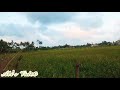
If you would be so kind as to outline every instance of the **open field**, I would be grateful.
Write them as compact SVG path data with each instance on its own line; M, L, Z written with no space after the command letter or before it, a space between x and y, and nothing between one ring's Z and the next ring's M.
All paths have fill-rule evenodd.
M75 64L79 62L80 64L80 70L79 77L82 78L120 78L120 46L110 46L108 47L104 47L86 48L75 48L71 49L53 50L42 50L38 51L26 52L22 53L23 57L23 58L20 62L17 71L25 70L30 71L30 70L33 71L37 70L39 74L38 77L41 78L75 78ZM12 70L14 69L14 63L17 61L15 60L14 59L7 69Z

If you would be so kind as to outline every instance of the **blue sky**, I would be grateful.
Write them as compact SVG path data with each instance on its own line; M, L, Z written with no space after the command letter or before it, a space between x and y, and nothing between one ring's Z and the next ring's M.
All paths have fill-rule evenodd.
M118 12L0 12L0 39L5 39L3 40L9 41L13 40L18 42L23 41L34 41L34 42L38 39L42 41L43 41L43 46L47 46L62 45L67 44L65 43L72 45L79 45L89 43L97 43L105 40L110 41L114 41L120 39L120 13Z

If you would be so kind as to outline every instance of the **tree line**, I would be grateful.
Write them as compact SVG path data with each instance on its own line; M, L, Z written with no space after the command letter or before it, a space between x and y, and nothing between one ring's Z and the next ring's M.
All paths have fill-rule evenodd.
M41 44L42 44L42 41L38 40L37 41L37 42L39 46L36 47L34 42L33 41L31 42L26 41L28 42L22 42L18 43L13 41L13 39L11 42L7 42L1 39L0 42L0 53L6 53L9 52L7 53L11 52L10 53L14 52L12 53L17 52L21 50L25 51L38 50L39 49Z
M51 47L47 46L48 47L41 46L43 42L39 40L36 40L37 44L37 46L35 46L35 42L31 41L33 42L30 42L26 41L28 42L22 42L18 43L13 41L13 39L11 42L7 42L1 39L0 42L0 53L12 53L17 52L21 50L26 51L41 50L56 49L72 48L76 48L87 47L102 46L111 46L120 45L120 40L115 41L111 42L103 41L100 43L93 44L89 43L88 43L84 45L78 45L72 46L67 44L63 45L55 46Z

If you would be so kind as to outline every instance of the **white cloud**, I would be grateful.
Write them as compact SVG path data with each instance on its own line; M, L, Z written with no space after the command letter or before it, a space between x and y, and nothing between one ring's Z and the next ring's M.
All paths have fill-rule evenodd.
M62 34L62 37L64 37L64 39L70 40L68 39L76 40L74 39L79 40L80 40L81 44L84 44L88 42L92 43L91 42L95 43L100 42L105 40L108 41L114 41L120 38L120 16L118 15L119 13L114 14L108 13L100 13L101 17L101 18L103 22L102 26L97 28L89 28L89 31L88 29L81 26L78 22L80 19L81 18L85 18L85 17L87 18L91 16L87 16L87 13L86 13L80 17L79 15L81 14L76 15L78 16L76 17L77 16L73 17L78 21L76 22L68 22L57 24L53 24L48 27L52 30L53 30L52 32L56 31Z
M0 15L0 38L6 40L6 41L10 41L12 40L20 42L21 41L35 41L38 39L42 41L43 41L43 45L53 46L56 45L69 43L72 44L84 44L88 42L90 43L93 42L93 43L100 42L105 40L109 41L113 41L119 39L120 37L120 13L114 12L85 12L75 12L75 14L71 14L68 20L66 19L62 21L56 23L56 21L54 24L53 15L51 20L51 17L49 17L52 22L53 23L45 24L42 22L41 23L41 18L42 18L43 22L44 20L45 17L46 18L49 13L44 17L45 16L43 14L41 17L38 21L36 18L34 22L33 22L26 16L30 15L25 13L25 12L1 12ZM38 16L37 14L37 18L39 18L40 12ZM23 35L22 37L17 34ZM45 23L46 21L47 23L47 19L45 19ZM70 13L67 13L68 17L69 16L68 14ZM65 14L66 13L62 14L65 15ZM59 15L58 15L59 17L61 16ZM61 18L63 17L62 15ZM60 20L55 20L58 21Z
M13 13L4 12L6 13L1 12L3 13L0 13L0 33L2 33L2 37L1 35L0 38L6 40L6 41L10 41L13 40L18 42L23 41L36 41L38 39L46 42L53 43L55 42L49 37L43 34L41 28L42 28L42 24L41 23L37 21L33 23L29 21L25 14L26 13L11 12ZM23 36L21 38L19 35L19 34Z
M17 24L22 26L27 25L29 25L30 24L24 14L25 13L13 12L0 12L0 24Z
M81 37L84 38L87 36L90 36L88 35L95 33L93 32L89 30L90 31L83 30L83 28L82 28L78 25L75 23L74 23L70 22L72 23L68 22L67 23L59 24L54 24L49 26L48 28L49 28L54 31L51 32L57 31L62 34L65 38L72 39L81 39Z

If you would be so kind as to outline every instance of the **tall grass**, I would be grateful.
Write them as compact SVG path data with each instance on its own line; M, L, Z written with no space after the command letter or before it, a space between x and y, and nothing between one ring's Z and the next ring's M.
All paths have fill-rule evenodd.
M87 48L78 48L72 49L54 50L43 50L30 52L26 52L22 53L23 57L18 67L18 71L25 70L29 71L31 70L33 71L37 70L39 74L38 77L41 78L75 78L75 66L76 62L79 62L80 64L80 78L120 78L120 46L112 46L110 47L105 47ZM9 69L14 69L14 67L11 67L12 65L7 68ZM16 62L14 61L10 64L14 64Z

